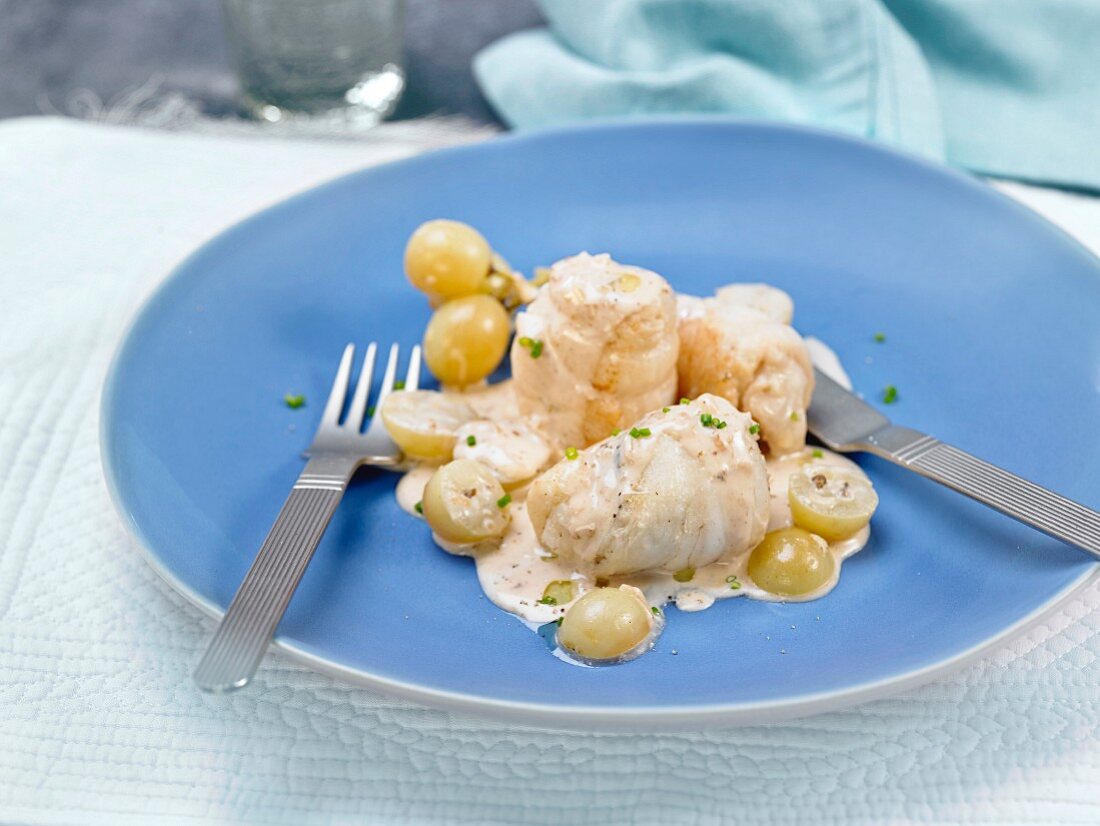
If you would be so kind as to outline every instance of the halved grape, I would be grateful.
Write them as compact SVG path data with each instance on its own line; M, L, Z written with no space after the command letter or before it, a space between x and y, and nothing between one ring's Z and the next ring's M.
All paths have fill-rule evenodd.
M836 541L848 538L867 525L878 505L878 498L869 480L855 468L819 463L806 465L789 478L788 496L794 523L830 541Z
M414 231L408 242L405 253L405 268L407 276L415 286L430 295L449 298L473 294L479 290L491 268L492 252L486 239L472 227L460 222L440 219L424 223Z
M434 533L446 541L462 544L474 543L502 536L510 520L508 501L501 486L489 469L474 460L460 459L442 466L433 475L425 487L422 500L423 515Z
M620 657L638 647L649 635L654 622L654 616L639 590L630 586L597 588L585 594L568 609L557 632L557 640L561 646L585 658L596 660L608 660Z
M433 461L445 461L451 457L455 443L455 433L458 428L476 418L474 411L462 399L452 395L430 390L397 391L388 395L382 405L380 415L388 433L409 458Z
M423 342L424 359L434 375L445 384L464 386L485 378L499 365L507 349L511 330L508 313L497 300L487 294L465 296L446 302L435 311L425 331Z
M543 595L540 602L549 605L563 605L573 601L575 594L575 583L571 580L553 580L544 588Z
M748 565L748 573L757 586L771 593L786 596L801 596L819 589L833 577L836 563L824 540L801 528L793 527L770 532L751 553Z

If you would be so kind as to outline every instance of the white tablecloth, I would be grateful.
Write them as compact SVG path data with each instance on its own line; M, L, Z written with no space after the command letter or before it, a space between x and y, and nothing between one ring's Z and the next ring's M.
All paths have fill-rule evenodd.
M97 439L99 393L106 368L128 318L177 261L218 230L262 206L347 170L407 153L423 145L415 129L370 143L310 143L160 133L42 118L0 124L0 624L0 821L7 823L330 823L717 824L741 820L758 823L1099 823L1100 816L1100 588L1093 586L1023 638L964 671L904 695L838 713L779 725L661 735L558 733L510 726L408 705L340 684L272 656L248 690L224 697L203 696L188 678L213 624L163 585L133 549L104 489ZM1015 186L1008 189L1100 250L1100 200Z

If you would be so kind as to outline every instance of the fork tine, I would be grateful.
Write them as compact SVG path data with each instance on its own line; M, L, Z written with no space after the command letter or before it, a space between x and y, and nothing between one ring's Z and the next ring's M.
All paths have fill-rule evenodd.
M368 346L360 375L345 422L345 426L353 430L359 430L363 421L371 386L373 371L376 355L377 345L373 342Z
M386 398L392 390L395 379L399 350L399 346L395 343L391 346L382 382L380 393L375 404L376 410L380 410L383 403Z
M346 396L355 349L354 345L349 343L345 349L321 419L321 426L337 426Z
M420 345L415 345L412 350L406 376L405 385L405 389L410 390L414 390L418 389L421 363L421 349Z

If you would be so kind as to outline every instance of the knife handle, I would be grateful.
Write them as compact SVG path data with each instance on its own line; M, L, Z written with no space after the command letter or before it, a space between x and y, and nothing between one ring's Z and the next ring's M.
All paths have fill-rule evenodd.
M1100 513L1046 489L930 436L907 431L917 438L903 445L890 445L890 450L881 442L894 441L883 439L871 449L880 456L966 495L1020 521L1081 549L1100 559ZM908 430L901 428L890 428L891 435Z

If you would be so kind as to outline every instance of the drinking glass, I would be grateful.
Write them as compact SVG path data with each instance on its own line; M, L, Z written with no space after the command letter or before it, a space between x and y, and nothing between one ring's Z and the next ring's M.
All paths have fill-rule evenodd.
M222 0L227 39L239 73L245 105L254 118L273 123L288 121L336 121L353 126L371 126L392 112L403 90L402 47L404 0Z

